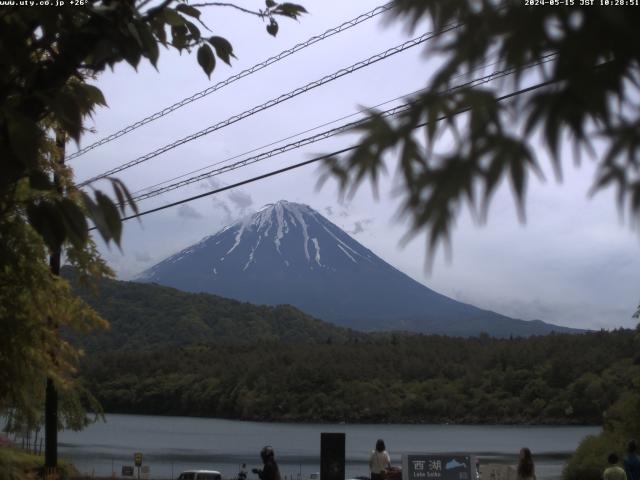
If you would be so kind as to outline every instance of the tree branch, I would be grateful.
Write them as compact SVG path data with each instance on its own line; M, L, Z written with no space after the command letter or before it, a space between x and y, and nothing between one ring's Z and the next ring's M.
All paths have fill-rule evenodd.
M259 11L258 12L243 8L239 6L232 3L222 2L206 2L204 3L194 4L190 4L190 6L198 8L199 7L219 6L226 7L230 7L241 11L245 13L251 14L262 18L266 17L264 13Z
M141 2L136 5L136 7L139 11L145 6L153 0L142 0Z

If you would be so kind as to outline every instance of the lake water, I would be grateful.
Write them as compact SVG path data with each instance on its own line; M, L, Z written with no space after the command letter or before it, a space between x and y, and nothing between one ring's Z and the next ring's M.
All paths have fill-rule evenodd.
M599 433L600 427L481 426L441 425L400 425L396 424L374 425L262 423L200 418L124 415L108 414L105 422L97 423L80 432L62 431L59 437L59 455L74 463L81 472L103 476L120 473L122 465L133 465L133 452L143 452L144 463L150 467L150 478L175 478L184 469L213 469L221 471L224 477L235 477L241 463L246 462L249 469L260 466L259 451L265 445L273 445L282 475L289 480L306 479L311 473L319 472L320 432L344 432L346 436L346 477L368 475L367 460L377 438L383 438L391 455L392 463L399 466L402 453L421 453L456 452L479 455L481 462L516 463L517 453L522 446L528 446L534 454L538 479L559 479L564 462L585 435ZM249 480L257 480L257 476L249 473Z

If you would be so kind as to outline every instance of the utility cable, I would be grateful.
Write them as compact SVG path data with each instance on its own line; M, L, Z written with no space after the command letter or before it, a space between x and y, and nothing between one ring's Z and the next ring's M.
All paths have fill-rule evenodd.
M390 2L330 29L319 35L314 36L305 41L279 53L216 84L181 100L128 126L93 143L69 155L68 160L76 158L95 148L110 142L151 122L163 117L224 87L251 74L255 73L306 48L327 38L351 28L389 10L395 5Z
M266 102L188 136L182 138L153 151L103 173L90 178L79 184L78 187L83 187L90 183L109 176L145 162L177 147L235 123L311 90L378 62L411 48L421 44L434 37L445 33L459 26L455 25L444 30L433 33L427 33L347 67L328 75Z
M197 173L215 166L226 163L269 147L273 146L338 122L358 115L364 113L368 110L375 109L396 101L427 91L427 87L394 98L365 109L354 112L305 130L251 149L234 155L225 159L212 163L191 171L170 178L149 186L133 191L132 195L136 195L150 191L150 190L163 185ZM500 61L495 61L490 63L477 66L466 72L455 75L452 79L453 80L463 77L468 77L471 72L487 68L498 65ZM542 57L541 60L553 57L558 54L553 53ZM530 68L528 66L523 68Z
M134 193L133 200L137 202L148 199L179 188L240 168L244 167L334 136L344 133L365 123L366 118L339 126L256 155L244 159L235 163L214 169L165 186L160 186L170 181L163 182ZM496 71L483 77L477 78L450 88L439 94L443 95L464 88L475 87L511 75L516 71L515 67L500 71ZM410 108L412 104L403 104L377 114L383 117L391 117L399 115ZM539 66L552 60L553 55L549 55L518 69L524 71ZM374 109L402 98L409 97L426 89L422 89L407 95L401 96L377 105L370 109ZM346 118L342 118L288 137L292 138ZM227 159L197 170L193 173L227 162ZM364 112L356 112L346 117L357 115ZM184 177L190 174L186 174L175 179ZM232 157L237 158L243 154ZM270 145L282 142L278 141Z
M122 218L121 222L140 217L199 199L261 180L324 160L328 159L359 148L363 144L357 144L348 147L295 164L273 171L207 192L164 205ZM551 85L560 81L562 79L551 79L497 98L496 101L502 101ZM444 115L434 120L439 121L471 110L471 107L466 107L448 115ZM430 122L423 122L413 128L416 129L426 126ZM97 227L91 227L90 230L94 230Z
M425 90L424 88L415 91L407 95L402 95L371 107L348 114L321 124L279 139L252 149L215 162L194 170L137 190L132 193L134 200L156 188L166 184L197 173L219 165L227 163L231 161L273 146L311 132L338 122L364 113L368 110L375 109L388 104L405 98L408 96L414 95Z

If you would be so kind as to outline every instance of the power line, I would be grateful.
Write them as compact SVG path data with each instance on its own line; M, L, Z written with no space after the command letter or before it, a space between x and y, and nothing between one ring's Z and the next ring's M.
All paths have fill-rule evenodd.
M325 84L385 59L396 54L423 43L432 38L443 34L459 26L455 25L444 30L433 33L424 34L390 49L328 75L266 102L188 136L182 138L101 174L92 177L79 184L78 187L82 187L92 182L112 175L147 161L175 148L237 122Z
M213 163L209 164L197 169L168 179L132 192L132 195L136 196L148 192L149 190L202 171L215 166L226 163L230 161L261 150L273 146L300 136L318 129L360 114L364 112L363 109L352 113L305 130L254 148ZM375 108L399 100L406 96L402 96L387 101L371 108ZM422 90L419 90L414 93Z
M358 115L372 109L376 109L387 104L406 98L425 91L427 88L422 88L375 105L371 107L348 114L335 119L268 143L234 155L191 171L170 178L149 186L133 191L132 195L136 195L149 192L152 189L202 171L215 166L226 163L261 150L295 138L318 129ZM455 75L452 80L468 76L471 72L488 68L500 64L499 60L490 63L474 67L466 72ZM522 68L527 69L532 66L535 66L546 62L557 54L553 53L542 57L537 63L528 65Z
M360 145L355 145L318 157L286 167L233 184L226 186L181 200L142 212L137 214L122 218L121 220L124 221L139 217L175 206L218 193L247 184L289 171L304 166L353 150Z
M132 199L136 202L157 196L202 180L265 160L270 158L334 136L344 132L364 122L361 119L360 121L352 122L318 134L277 148L248 158L230 165L224 166L188 179L145 193L138 195ZM406 104L382 113L383 116L390 116L395 115L406 109Z
M141 199L152 189L197 173L215 166L230 162L230 161L281 143L311 132L346 119L359 115L366 112L366 110L374 109L402 99L406 97L423 91L425 89L419 89L407 95L403 95L386 101L364 110L360 110L296 133L269 143L232 156L197 169L168 179L163 181L137 190L132 193L134 200Z
M174 202L129 216L121 218L123 222L131 219L140 217L212 195L234 188L248 184L318 162L359 148L362 144L357 144L306 161L295 164L261 175L210 191ZM502 101L551 85L560 81L560 79L551 79L497 98L496 101ZM434 121L440 121L452 116L467 112L472 107L466 107L450 114L439 117ZM414 127L415 130L425 126L430 122L424 122ZM94 230L96 226L89 229Z
M152 190L148 190L163 183L135 192L144 192L132 197L136 202L148 199L162 194L206 179L215 176L253 164L302 147L346 132L365 123L366 119L348 123L276 148L247 158L235 163L214 169L172 184ZM500 71L496 71L483 77L477 78L450 88L440 94L450 93L458 89L478 86L511 75L516 71L515 67ZM392 117L402 113L410 108L410 104L404 104L379 113L382 117ZM554 53L518 69L524 71L551 61ZM376 108L380 106L425 90L421 89L408 95L395 98L371 108ZM210 166L215 166L228 160L224 160ZM362 112L357 112L348 116L356 115ZM303 133L320 128L316 127ZM334 123L340 119L323 125ZM183 177L190 174L186 174L177 178ZM297 134L288 138L301 135Z
M259 71L304 49L327 38L351 28L389 10L394 6L393 2L389 2L357 17L341 24L292 47L277 54L214 85L181 100L128 126L93 143L69 155L68 160L76 158L100 146L110 142L140 127L165 116L226 86L249 75Z

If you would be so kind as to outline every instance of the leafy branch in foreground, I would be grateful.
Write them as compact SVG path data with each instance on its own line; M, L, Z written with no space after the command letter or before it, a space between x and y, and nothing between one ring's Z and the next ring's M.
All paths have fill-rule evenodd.
M526 192L530 174L542 176L536 142L541 136L558 179L562 176L565 139L573 146L574 160L579 163L583 152L596 159L597 169L591 194L611 185L616 187L618 206L629 214L635 226L640 215L640 45L636 40L636 26L640 20L639 9L586 7L547 9L526 8L521 2L505 2L462 0L396 0L392 14L414 28L426 19L440 34L428 45L429 53L444 60L428 79L426 92L407 99L412 108L392 121L372 112L362 130L361 147L345 158L328 160L324 172L337 178L344 193L353 193L366 179L376 185L384 168L383 160L389 152L397 152L403 211L412 217L410 236L426 229L428 250L431 258L439 245L448 242L456 216L465 205L481 221L485 220L493 193L505 178L510 182L520 219L524 221ZM502 84L515 90L541 82L548 86L502 101L496 91L478 87L451 90L460 75L469 79L474 69L491 62L497 70L515 69L511 80ZM554 57L536 72L525 73L528 64L549 55ZM604 142L596 149L595 140Z
M74 366L81 353L57 333L59 329L85 330L107 325L90 307L72 294L66 281L50 273L47 255L61 251L82 279L111 275L89 234L89 225L93 224L105 242L120 245L125 204L136 214L137 210L125 185L118 179L108 178L115 199L91 184L87 192L75 186L72 169L64 163L64 147L69 139L78 143L85 130L85 120L99 107L107 105L103 93L90 82L108 67L125 62L136 68L143 59L157 67L161 47L196 53L196 61L209 77L219 60L229 65L235 56L231 43L208 28L202 21L202 10L184 1L165 0L148 8L149 2L91 0L70 8L46 8L0 7L0 63L3 73L0 77L0 370L0 414L30 421L38 417L45 377L53 379L69 405L84 404L77 395L81 390L74 378ZM267 31L273 36L278 32L277 17L296 19L307 11L300 5L266 0L265 8L257 11L258 16L268 21ZM78 426L77 417L72 416L70 422Z

